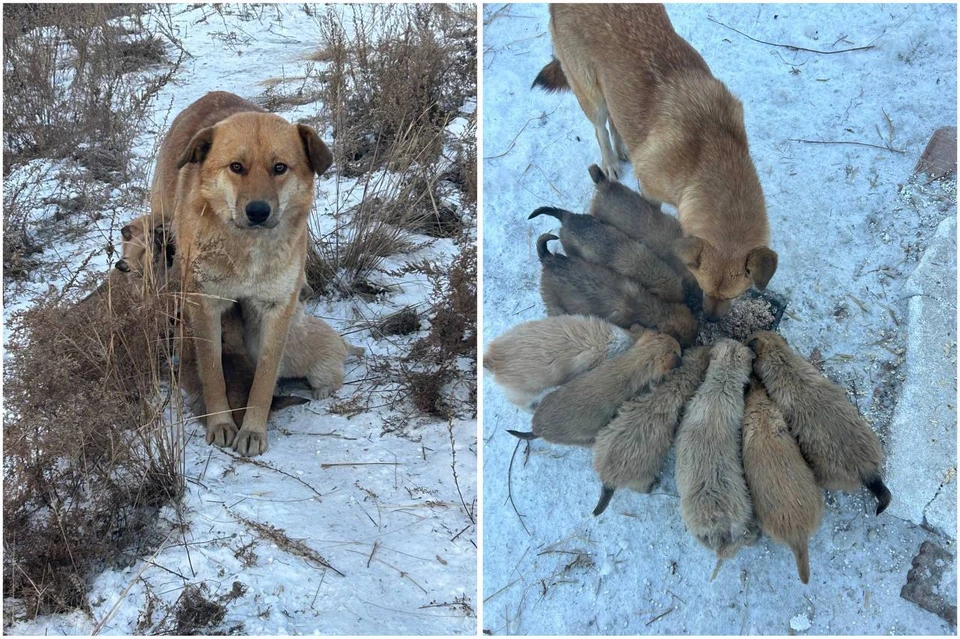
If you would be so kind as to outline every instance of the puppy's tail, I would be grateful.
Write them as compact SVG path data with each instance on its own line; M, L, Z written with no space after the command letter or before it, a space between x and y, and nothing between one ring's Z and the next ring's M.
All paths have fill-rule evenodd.
M549 241L560 239L552 234L547 233L540 236L537 241L537 250L538 258L542 261L550 257L553 257L554 254L550 252L547 245Z
M532 432L528 432L512 430L507 429L507 432L517 438L523 440L527 441L537 439L539 436Z
M532 212L528 217L528 220L545 214L554 217L562 223L566 217L572 214L570 211L554 207L539 207Z
M538 87L548 92L558 92L566 90L570 90L570 86L558 60L554 57L539 73L533 82L530 88Z
M892 496L888 488L887 488L878 473L869 478L863 479L864 484L870 492L874 495L878 502L876 511L876 515L879 515L888 507L892 500Z
M809 566L808 543L805 539L791 546L795 557L799 578L803 584L808 584L810 572Z
M599 166L595 164L588 166L588 171L595 185L598 185L608 180L605 174Z
M593 516L598 516L603 513L609 504L617 488L604 483L602 486L601 493L597 504L593 512Z

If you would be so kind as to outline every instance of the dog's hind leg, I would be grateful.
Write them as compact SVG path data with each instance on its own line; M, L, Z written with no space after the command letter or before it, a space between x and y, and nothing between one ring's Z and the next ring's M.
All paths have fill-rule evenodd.
M630 158L629 151L624 142L611 117L609 120L609 129L618 158L624 162L629 162Z
M572 75L567 76L570 84L584 113L594 126L597 139L601 152L601 162L603 171L610 180L619 181L621 174L619 160L611 142L610 134L607 129L607 123L609 119L609 112L602 92L594 77L590 77L588 81L593 86L586 86ZM587 70L581 69L582 73Z

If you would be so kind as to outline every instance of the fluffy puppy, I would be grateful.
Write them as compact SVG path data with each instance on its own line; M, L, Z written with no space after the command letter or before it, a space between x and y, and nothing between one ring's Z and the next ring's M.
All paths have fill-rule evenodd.
M643 333L634 346L625 353L594 368L544 397L533 416L531 432L507 431L520 439L533 439L541 437L553 443L590 446L598 432L609 423L622 403L635 395L649 384L660 380L680 363L680 347L675 339L667 335L648 331Z
M733 340L722 340L713 347L709 366L703 383L686 408L676 441L676 482L680 497L681 515L687 527L700 543L713 550L721 560L732 557L743 543L748 541L753 522L751 505L741 459L741 430L744 412L744 387L748 382L753 354L749 349Z
M593 263L604 265L621 274L634 279L658 297L667 302L684 302L683 284L679 276L645 244L633 240L613 227L602 223L592 216L573 213L565 210L551 207L540 207L531 214L528 220L544 214L557 218L562 224L559 235L561 243L567 255L579 257Z
M809 581L808 541L818 527L823 514L822 496L813 473L804 460L799 447L789 431L781 413L755 378L751 378L750 388L746 396L742 438L743 466L755 513L761 530L777 541L790 547L794 554L800 580L806 585Z
M483 367L493 374L495 382L504 388L507 398L516 405L527 410L534 410L543 392L566 383L578 375L595 367L603 361L621 354L634 344L635 338L631 333L596 317L584 316L560 315L520 324L491 342L483 358Z
M761 330L746 341L755 354L754 369L770 396L784 414L791 433L798 443L803 456L812 469L819 485L829 490L854 491L862 484L878 499L877 516L886 509L893 498L882 480L883 449L875 434L847 399L845 391L822 376L817 369L790 348L779 334Z
M682 230L678 219L662 212L660 207L642 197L639 193L616 181L609 180L598 165L591 165L588 170L595 185L595 192L591 202L590 214L605 224L613 226L632 239L643 243L648 247L676 273L682 278L685 286L698 292L700 291L696 279L683 262L673 251L673 243L682 237Z
M541 293L548 315L573 314L598 316L623 328L631 328L635 323L676 337L682 346L692 345L697 333L697 323L691 311L684 304L664 302L635 282L604 267L579 258L550 253L546 243L559 238L550 234L543 234L537 240L537 251L542 264Z
M324 399L343 386L344 362L351 355L360 357L366 350L349 344L324 321L304 313L302 305L298 305L293 315L279 367L278 378L306 378L315 399ZM263 326L263 310L254 302L243 302L244 342L254 362L260 358Z
M701 383L710 361L710 348L697 347L683 352L681 365L672 371L649 392L621 405L616 417L597 435L594 447L594 467L602 483L601 497L593 513L596 517L604 511L617 488L628 487L638 492L647 493L658 475L674 438L683 407L691 398Z

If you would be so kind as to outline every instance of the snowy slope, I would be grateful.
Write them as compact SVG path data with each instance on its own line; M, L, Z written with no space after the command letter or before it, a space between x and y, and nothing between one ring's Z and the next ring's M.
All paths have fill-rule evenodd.
M821 352L827 374L854 391L861 410L889 447L886 430L899 390L907 303L901 290L940 221L956 212L956 182L904 186L934 128L956 123L956 8L951 5L688 5L667 6L676 30L699 50L715 73L743 101L751 151L765 192L779 268L769 287L790 300L780 330L800 353ZM589 515L599 494L589 451L533 442L526 460L522 443L512 466L512 507L508 493L508 470L517 442L505 429L527 430L530 417L510 405L488 375L484 381L484 628L498 634L787 634L953 634L955 627L898 596L920 542L931 539L956 554L954 541L885 514L877 519L869 494L826 493L826 515L811 543L811 584L799 583L790 551L765 538L724 565L713 583L709 581L716 560L684 530L672 475L672 456L653 495L619 491L602 518ZM484 342L490 341L517 323L543 317L534 239L553 227L552 220L525 221L534 208L547 204L584 212L593 190L585 167L601 159L593 130L570 93L551 95L528 88L551 54L546 5L496 5L484 7ZM873 45L869 50L831 55L797 52L751 41L708 17L762 40L824 50ZM791 138L821 141L857 141L905 151L860 146L793 142ZM894 498L911 498L907 487L891 486ZM955 565L944 579L956 580Z
M90 594L91 612L43 617L5 629L10 634L128 634L173 628L164 615L188 585L203 585L207 598L224 601L228 611L222 621L204 631L267 635L298 634L473 634L476 630L477 505L476 420L407 417L387 406L395 393L391 385L376 386L364 361L349 360L345 387L332 398L283 410L270 417L268 453L250 460L204 444L202 427L193 419L186 426L186 495L179 512L169 507L161 512L159 547L154 555L123 570L107 570L95 579ZM263 92L263 80L305 74L304 56L318 49L315 25L298 4L246 8L224 5L222 16L209 5L170 5L174 29L189 54L177 75L156 100L152 126L137 141L137 153L148 161L174 115L210 90L227 90L252 99ZM433 288L421 272L399 276L384 274L376 282L392 290L372 303L355 298L314 303L307 309L330 323L353 343L368 348L368 363L400 359L423 333L375 340L365 322L409 305L428 307ZM85 267L102 277L109 265L102 248L115 214L115 227L145 212L144 203L135 201L107 214L101 229L70 245L54 247L76 269L91 252L95 254ZM363 189L352 189L353 181L341 180L338 203L335 168L317 182L317 225L324 226L335 209L346 210L357 202ZM425 258L446 265L459 249L453 242L417 236L418 252L387 258L382 269L390 271ZM13 297L7 296L4 316L50 284L62 287L67 275L43 271ZM290 120L317 113L320 105L310 104L279 113ZM341 414L353 399L372 406L349 418ZM449 136L460 135L462 119L451 124Z

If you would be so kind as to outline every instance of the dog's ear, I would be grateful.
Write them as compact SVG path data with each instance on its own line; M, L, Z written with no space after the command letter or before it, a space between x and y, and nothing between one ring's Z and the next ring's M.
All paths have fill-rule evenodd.
M120 230L123 239L129 242L132 238L132 229L130 225L124 225Z
M701 256L705 243L701 238L692 236L680 238L674 241L672 246L673 252L688 268L699 268Z
M188 163L202 163L208 155L213 141L214 127L208 127L197 132L190 141L178 160L176 167L178 170Z
M750 276L758 290L764 290L777 269L778 259L778 254L767 247L759 247L750 251L747 257L745 269L748 275Z
M332 153L325 143L321 140L314 129L308 125L298 124L297 126L310 167L318 176L322 175L331 165L333 161Z

